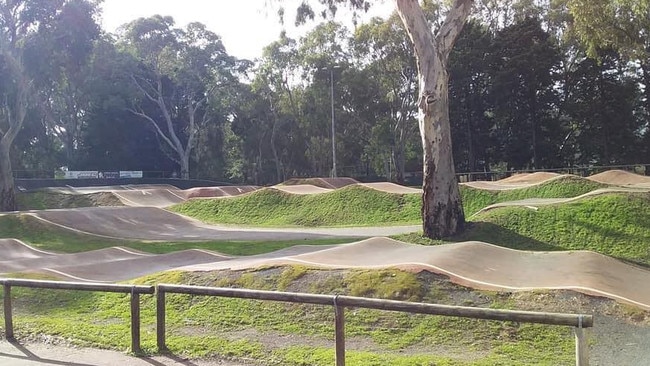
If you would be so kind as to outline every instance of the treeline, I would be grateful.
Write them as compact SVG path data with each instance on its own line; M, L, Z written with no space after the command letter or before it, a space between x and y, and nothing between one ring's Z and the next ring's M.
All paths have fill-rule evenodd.
M0 67L3 110L0 126L7 132L8 120L24 107L24 122L10 147L13 170L52 171L64 167L74 170L122 170L173 171L184 177L268 184L299 176L329 176L332 172L332 100L334 108L338 176L386 176L395 181L403 181L408 173L422 171L422 152L417 119L417 74L411 45L397 16L371 20L351 30L336 22L323 22L298 41L284 35L266 47L259 61L240 60L228 54L219 37L198 22L180 29L170 17L157 16L128 23L115 34L104 33L98 25L99 9L95 2L82 0L27 0L0 3L5 8L14 3L32 4L12 12L2 8L3 50L4 60ZM648 118L650 110L648 59L609 48L593 50L590 58L573 32L570 15L560 1L540 6L536 1L503 2L485 1L456 43L450 62L450 110L455 164L459 172L645 163L650 161ZM443 10L431 2L423 2L431 24L437 24ZM18 71L13 65L9 60L20 61Z

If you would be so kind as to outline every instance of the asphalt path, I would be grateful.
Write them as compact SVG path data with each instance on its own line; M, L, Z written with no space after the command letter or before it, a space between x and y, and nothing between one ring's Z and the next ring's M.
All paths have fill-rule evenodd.
M0 366L41 366L45 365L72 366L178 366L248 366L240 362L233 362L226 360L191 360L172 355L164 355L149 357L135 357L115 351L54 345L39 343L32 343L22 344L18 342L9 342L0 340Z

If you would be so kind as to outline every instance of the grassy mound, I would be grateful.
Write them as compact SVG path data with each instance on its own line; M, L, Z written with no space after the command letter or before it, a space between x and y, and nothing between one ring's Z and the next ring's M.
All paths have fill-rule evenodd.
M392 194L358 186L349 186L331 192L313 195L296 195L272 189L265 189L237 197L225 199L192 200L171 207L171 210L206 222L263 226L357 226L411 224L417 224L420 220L420 196L411 194Z
M578 196L592 191L601 188L607 187L607 185L599 183L583 178L575 176L565 176L530 187L518 189L495 191L474 188L464 185L460 186L462 199L466 217L469 217L485 207L496 203L503 202L521 200L529 198L569 198Z
M556 250L591 250L607 255L650 266L650 193L613 193L588 197L571 203L545 206L541 206L536 210L523 207L501 207L476 215L466 231L457 237L453 237L451 241L479 240L514 249L551 251ZM416 235L405 235L397 238L401 240L430 244L441 243L424 239Z
M58 192L39 191L35 192L23 192L17 194L17 202L19 210L33 210L56 209L105 206L123 206L123 203L113 194L109 192L103 192L87 194L67 194Z
M262 226L357 226L411 224L420 223L421 197L416 194L392 194L358 186L348 186L331 192L314 195L296 195L272 189L265 189L241 196L227 199L193 200L171 207L171 210L210 223L217 223ZM606 186L578 177L567 176L531 187L504 191L491 191L461 186L461 193L466 216L469 217L485 207L494 203L533 198L557 198L574 197Z
M121 246L155 254L161 254L190 249L199 249L210 250L231 255L252 255L270 252L297 245L325 245L347 243L353 240L348 238L334 239L271 241L264 242L256 241L210 241L188 242L157 242L110 239L71 231L44 222L30 215L19 214L13 215L0 216L0 232L3 238L14 238L25 242L37 248L64 253L75 253L117 246Z
M353 340L348 343L348 363L359 365L520 365L532 359L536 365L571 364L573 356L573 340L570 328L420 315L364 309L348 309L346 316L346 336ZM167 344L171 352L183 357L208 357L213 355L260 360L263 364L300 365L332 365L334 359L331 338L334 333L332 307L170 294L166 298ZM142 284L169 283L189 283L197 285L246 287L250 288L348 294L453 304L474 305L493 308L514 307L514 300L507 295L467 291L427 273L415 274L393 270L324 272L300 267L283 267L250 272L191 273L166 272L135 281ZM36 290L15 288L16 335L20 338L50 335L78 345L89 345L123 350L129 347L129 295L64 291ZM155 352L155 297L141 296L142 345L145 353Z

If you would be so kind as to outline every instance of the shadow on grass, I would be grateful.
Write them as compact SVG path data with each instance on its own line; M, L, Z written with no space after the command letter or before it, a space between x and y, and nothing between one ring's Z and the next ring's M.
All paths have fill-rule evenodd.
M437 245L469 241L478 241L488 243L502 247L518 250L533 251L558 251L583 250L589 250L603 254L632 265L645 269L650 269L650 264L645 261L645 257L641 257L637 260L624 257L611 253L603 253L595 248L586 247L577 249L561 244L563 243L554 244L522 235L517 232L489 222L467 222L465 230L460 234L440 240L432 240L424 237L419 233L413 233L404 235L394 236L395 239L412 243L424 245ZM580 224L595 232L600 231L601 235L614 235L611 230L608 231L589 223L581 222ZM627 234L628 240L636 239L641 240L643 238L636 238Z
M444 239L448 242L479 241L493 244L504 247L520 250L545 251L554 251L565 250L564 248L557 246L528 237L522 235L516 232L495 224L488 222L468 222L463 233L453 237Z
M542 251L555 251L566 250L564 248L524 236L516 232L489 222L467 222L464 231L456 236L444 238L443 240L433 240L422 236L422 233L414 233L392 236L397 240L424 245L437 245L469 241L479 241L513 249L521 250Z

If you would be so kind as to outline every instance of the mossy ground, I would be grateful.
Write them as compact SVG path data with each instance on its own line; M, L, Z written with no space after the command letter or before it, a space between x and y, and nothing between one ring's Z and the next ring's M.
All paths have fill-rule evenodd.
M573 359L573 339L568 328L419 315L364 309L347 309L346 314L346 336L349 340L348 365L519 365L524 364L551 365L570 365ZM334 335L332 307L167 294L167 345L172 352L187 357L209 357L213 355L263 360L264 364L293 365L332 365L334 357L331 341ZM459 290L451 284L432 281L430 276L392 270L368 271L319 271L301 267L281 267L254 271L219 273L187 273L171 272L145 277L134 282L141 284L172 283L219 286L230 286L274 290L286 289L324 293L334 290L338 293L400 300L453 302L448 293ZM129 301L127 295L62 291L18 289L14 289L16 333L20 337L33 337L39 334L47 334L74 344L124 350L129 348ZM142 343L145 353L155 352L155 299L151 296L142 296ZM474 297L487 307L504 307L509 305L507 298L494 294L483 293Z

